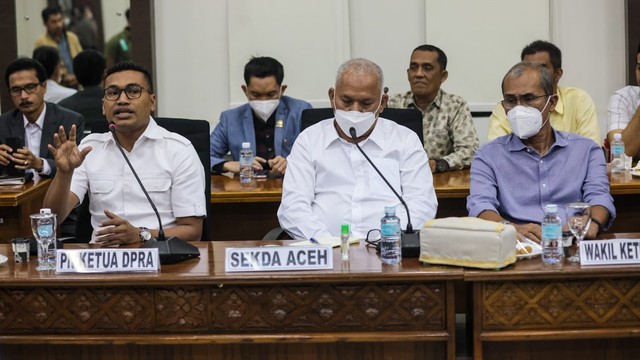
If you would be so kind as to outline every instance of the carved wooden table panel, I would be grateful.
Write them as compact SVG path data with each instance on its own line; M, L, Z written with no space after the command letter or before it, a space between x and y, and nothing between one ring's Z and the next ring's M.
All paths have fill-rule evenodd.
M254 349L254 354L285 354L296 359L301 350L308 359L330 359L342 354L360 358L375 359L425 356L430 359L455 359L455 322L453 308L453 280L463 278L462 269L438 267L421 267L415 259L407 259L401 268L383 268L378 257L363 247L352 249L352 261L344 268L336 249L334 270L272 273L224 273L224 242L199 244L202 258L171 266L164 266L160 274L94 275L70 275L42 274L35 271L35 258L28 264L10 264L0 267L0 342L0 355L24 354L23 344L36 344L44 353L54 351L60 356L69 356L69 350L56 344L76 344L94 355L101 344L164 344L165 355L169 343L190 348L188 355L173 357L189 359L212 358L239 351L234 344L245 343ZM137 358L130 346L123 346L118 358ZM12 258L8 246L1 245L0 252ZM234 244L245 246L255 244L247 241ZM308 344L308 348L300 348L300 343Z
M606 267L584 267L566 262L557 267L544 267L540 259L536 259L518 261L515 265L497 272L470 270L465 270L465 281L473 281L473 331L474 359L505 359L578 358L582 360L593 359L636 359L640 346L640 286L640 266Z

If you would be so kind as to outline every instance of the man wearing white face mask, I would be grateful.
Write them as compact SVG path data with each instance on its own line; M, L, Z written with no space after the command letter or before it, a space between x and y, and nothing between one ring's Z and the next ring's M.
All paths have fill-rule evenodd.
M590 139L573 133L558 131L551 126L549 117L557 103L557 95L553 94L553 79L543 66L528 62L520 62L510 69L503 79L502 90L504 99L502 103L514 134L505 135L485 144L479 148L471 164L470 195L467 200L469 215L489 220L512 224L520 234L539 242L541 238L540 223L544 216L543 208L548 204L558 204L558 213L565 223L565 204L581 200L592 205L592 221L586 237L591 239L611 225L615 216L615 208L609 190L609 184L604 156L600 147Z
M350 224L351 237L364 238L368 230L379 228L385 205L399 205L399 201L355 146L356 141L385 176L393 187L404 199L409 207L412 224L416 229L421 228L424 222L435 217L437 205L428 158L417 135L407 128L378 116L386 106L388 96L382 93L383 83L382 69L367 59L352 59L343 64L338 71L334 88L329 89L329 97L334 109L335 118L322 121L305 130L298 138L288 159L289 163L283 186L282 202L278 211L280 225L295 239L323 238L329 236L340 236L341 224ZM399 207L396 214L401 220L401 227L405 230L407 222L406 212ZM350 136L353 128L355 140Z
M239 173L239 154L243 142L249 142L255 155L254 169L259 170L267 170L271 176L280 176L285 173L287 165L287 158L295 140L300 132L300 119L302 111L311 107L310 103L282 95L288 86L283 84L284 72L282 64L275 59L268 57L254 57L245 65L244 74L245 84L241 88L249 100L247 104L225 111L221 114L220 121L211 135L210 153L212 170L219 173L226 172ZM231 160L224 157L230 152Z

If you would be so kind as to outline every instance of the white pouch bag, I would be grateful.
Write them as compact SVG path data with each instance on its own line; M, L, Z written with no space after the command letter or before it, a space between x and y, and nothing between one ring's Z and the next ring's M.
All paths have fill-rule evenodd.
M513 226L472 217L450 217L426 221L420 233L420 261L426 263L490 269L499 269L514 263L516 259L516 231Z

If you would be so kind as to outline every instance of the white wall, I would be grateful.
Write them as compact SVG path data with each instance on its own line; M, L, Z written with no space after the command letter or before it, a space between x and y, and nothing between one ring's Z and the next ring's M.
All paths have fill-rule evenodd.
M349 57L367 57L381 65L392 93L407 90L406 71L411 49L427 41L441 47L448 53L450 77L444 86L445 90L464 96L476 111L491 108L500 98L500 81L507 69L519 60L520 51L525 44L538 38L553 41L563 50L563 67L566 73L560 84L582 87L594 97L604 137L608 98L614 90L625 85L625 57L624 0L329 0L185 0L181 1L155 0L156 26L156 73L158 78L159 114L163 116L190 117L210 120L214 126L221 111L245 101L239 86L243 83L242 68L251 55L267 55L277 57L285 66L285 81L289 86L287 94L306 99L318 106L327 106L327 90L333 83L337 66ZM480 134L486 134L486 120L476 119Z

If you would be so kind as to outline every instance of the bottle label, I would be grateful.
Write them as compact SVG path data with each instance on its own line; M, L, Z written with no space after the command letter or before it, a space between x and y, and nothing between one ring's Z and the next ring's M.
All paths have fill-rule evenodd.
M543 224L542 227L542 235L543 239L560 239L562 233L560 224Z
M391 223L387 224L382 224L381 226L381 230L382 236L394 236L398 235L399 231L399 224L395 223Z
M37 229L38 234L40 238L52 238L54 233L52 224L47 224L43 225L39 225Z
M613 156L616 156L623 155L624 151L624 146L620 145L614 145L612 146L611 147L611 152Z

